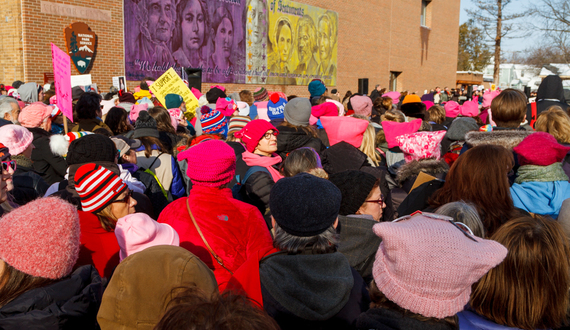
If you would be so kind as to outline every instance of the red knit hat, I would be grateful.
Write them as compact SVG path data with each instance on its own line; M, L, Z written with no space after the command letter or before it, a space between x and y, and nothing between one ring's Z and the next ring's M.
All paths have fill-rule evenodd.
M87 212L96 213L102 210L106 207L121 194L127 189L127 186L119 176L108 169L94 163L89 163L80 167L76 172L74 178L75 184L75 188L80 197L83 211Z
M193 185L211 187L220 187L231 181L234 177L236 165L236 158L234 150L225 142L218 140L205 140L180 153L177 157L179 161L186 160L188 164L187 169L187 176L192 180Z
M566 147L558 143L556 139L551 134L544 132L536 132L526 137L519 145L512 149L519 155L519 161L520 165L527 165L548 166L562 161L568 152L570 152L570 147Z
M77 260L80 247L80 228L77 210L72 204L55 197L47 197L34 200L12 211L0 219L0 258L16 269L29 275L52 279L60 279L70 274Z
M243 128L239 131L234 134L235 138L240 138L241 140L246 146L247 151L253 152L258 145L260 141L268 130L274 130L278 135L278 131L272 124L265 120L257 119L250 122Z

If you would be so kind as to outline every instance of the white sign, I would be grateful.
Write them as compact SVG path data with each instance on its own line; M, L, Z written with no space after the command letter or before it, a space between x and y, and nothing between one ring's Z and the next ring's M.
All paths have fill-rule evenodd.
M125 92L127 91L126 84L126 77L124 76L120 76L118 77L112 77L113 86L117 88L118 90L122 90Z
M84 86L93 84L92 83L92 81L91 74L87 74L83 75L72 75L71 78L71 87L80 86Z

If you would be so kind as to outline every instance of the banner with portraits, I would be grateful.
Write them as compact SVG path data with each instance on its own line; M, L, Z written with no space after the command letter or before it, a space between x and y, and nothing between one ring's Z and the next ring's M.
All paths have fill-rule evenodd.
M314 78L322 79L327 86L336 86L338 16L336 12L288 0L124 0L124 28L126 76L128 80L141 80L147 77L156 78L172 67L184 79L186 75L183 68L202 68L202 82L217 83L274 84L306 85Z

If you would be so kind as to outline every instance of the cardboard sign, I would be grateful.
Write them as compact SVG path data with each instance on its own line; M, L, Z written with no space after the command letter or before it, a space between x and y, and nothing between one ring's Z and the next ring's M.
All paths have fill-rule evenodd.
M51 42L52 57L54 77L56 95L57 97L57 105L64 115L72 121L73 121L73 115L71 85L71 63L70 56L60 49Z
M181 96L186 104L186 110L195 115L196 108L198 107L198 100L175 71L171 67L153 83L149 88L157 98L161 104L165 105L165 96L169 94L177 94Z
M97 51L97 36L86 23L76 22L65 28L64 32L65 34L67 51L71 58L77 71L81 74L87 73L91 70Z
M71 76L71 87L80 86L84 86L91 85L92 83L92 79L90 74L85 74L87 75L77 75Z

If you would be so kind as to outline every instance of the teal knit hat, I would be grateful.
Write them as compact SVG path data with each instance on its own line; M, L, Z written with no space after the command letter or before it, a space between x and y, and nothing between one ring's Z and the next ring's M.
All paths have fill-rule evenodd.
M179 108L183 102L183 98L180 95L176 94L167 94L165 98L165 105L167 109L170 109Z

